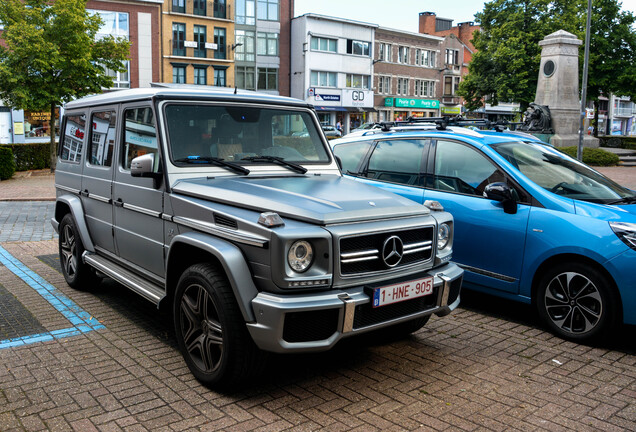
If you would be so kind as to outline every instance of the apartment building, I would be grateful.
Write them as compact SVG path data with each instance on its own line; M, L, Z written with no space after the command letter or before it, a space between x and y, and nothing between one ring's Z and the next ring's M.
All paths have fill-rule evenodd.
M213 85L224 87L234 86L234 51L236 47L234 39L234 0L218 0L214 1L198 0L165 0L162 15L162 82L180 84Z
M442 46L445 38L380 27L376 31L375 45L373 87L375 92L374 107L377 112L375 117L376 121L385 121L404 120L409 117L431 117L440 115L440 103L439 96L443 84L442 67L444 60Z
M239 88L289 96L290 92L290 57L291 19L293 15L293 0L235 0L235 38L234 61L235 85Z
M314 104L321 123L335 125L340 121L345 133L363 123L372 119L371 114L375 111L372 85L375 32L378 25L334 17L312 14L306 14L292 19L291 32L291 96Z

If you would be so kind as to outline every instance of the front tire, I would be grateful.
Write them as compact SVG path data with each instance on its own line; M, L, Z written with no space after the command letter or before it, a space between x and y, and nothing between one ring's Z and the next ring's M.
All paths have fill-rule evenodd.
M608 278L592 267L579 263L573 262L556 266L547 272L542 278L539 284L536 303L540 317L549 326L551 330L562 338L578 342L595 340L609 333L618 323L617 317L621 311L612 285Z
M59 251L60 263L64 277L68 285L75 289L84 290L89 288L100 282L99 279L95 274L93 269L82 261L82 256L85 250L72 214L68 213L62 219L59 226Z
M187 365L193 374L203 385L226 389L245 380L254 374L262 364L263 352L256 347L248 333L244 320L236 302L233 292L224 274L210 264L195 264L187 269L182 275L178 283L173 308L176 338Z

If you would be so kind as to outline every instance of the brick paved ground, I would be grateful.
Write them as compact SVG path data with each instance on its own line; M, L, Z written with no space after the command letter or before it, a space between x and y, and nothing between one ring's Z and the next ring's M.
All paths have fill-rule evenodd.
M52 431L315 430L578 430L636 430L636 327L627 327L600 346L585 346L563 341L542 330L531 308L497 298L464 294L461 307L447 318L433 318L425 328L409 338L396 340L374 337L346 341L331 352L311 355L271 356L266 374L251 387L231 394L218 394L199 385L192 377L178 352L168 317L159 314L154 307L113 282L106 282L87 293L71 290L54 267L57 245L48 221L53 203L11 202L16 200L53 199L52 177L43 171L0 182L0 201L0 220L0 245L103 324L105 328L62 339L0 350L0 431ZM33 289L0 264L0 293L25 306L24 324L35 332L67 329L70 322ZM619 167L599 169L618 182L636 190L636 168Z
M105 328L73 337L0 350L0 431L64 431L305 430L551 430L636 430L636 329L628 327L601 346L591 347L563 341L537 327L537 319L529 307L489 297L464 296L463 306L447 318L433 318L426 327L411 337L397 340L375 337L346 342L330 352L310 355L271 356L266 374L251 387L232 394L220 394L202 387L191 376L176 347L168 319L151 306L111 281L85 293L68 288L59 272L47 264L57 252L55 240L36 242L5 242L1 246L103 324ZM68 322L38 294L4 267L0 265L0 284L22 301L48 331L68 327Z

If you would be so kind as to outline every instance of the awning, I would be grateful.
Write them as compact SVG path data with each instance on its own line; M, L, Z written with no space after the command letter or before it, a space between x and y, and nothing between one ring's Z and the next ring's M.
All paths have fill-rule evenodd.
M314 107L316 111L346 111L348 110L344 108L339 106L316 106Z
M378 111L373 108L355 107L347 107L347 111L352 112L376 112Z

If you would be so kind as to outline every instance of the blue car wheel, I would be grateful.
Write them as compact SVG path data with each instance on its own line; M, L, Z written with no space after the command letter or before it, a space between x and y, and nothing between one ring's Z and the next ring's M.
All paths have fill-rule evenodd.
M593 340L609 332L616 324L618 307L612 284L605 276L593 268L579 263L573 262L559 265L554 267L544 275L539 284L537 295L537 305L539 314L543 320L555 333L564 338L575 341Z

